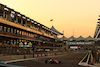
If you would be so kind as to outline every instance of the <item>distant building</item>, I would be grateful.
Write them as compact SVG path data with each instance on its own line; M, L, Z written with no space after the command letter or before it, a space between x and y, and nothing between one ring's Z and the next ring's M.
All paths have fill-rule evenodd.
M68 49L73 50L92 50L93 48L94 42L94 38L93 38L90 36L86 38L84 38L81 36L77 38L76 38L72 36L68 38L67 39L64 35L62 38L59 39L62 39L64 42L64 48L66 48L66 50L70 50Z

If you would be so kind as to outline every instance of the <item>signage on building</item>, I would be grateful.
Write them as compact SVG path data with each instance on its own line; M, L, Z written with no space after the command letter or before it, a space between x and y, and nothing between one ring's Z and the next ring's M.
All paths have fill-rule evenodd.
M25 47L23 48L32 47L32 43L30 42L29 41L28 45L26 41L23 45L23 42L20 42L19 45L19 47Z
M78 46L70 46L70 49L78 49Z
M93 44L90 42L69 42L69 44Z

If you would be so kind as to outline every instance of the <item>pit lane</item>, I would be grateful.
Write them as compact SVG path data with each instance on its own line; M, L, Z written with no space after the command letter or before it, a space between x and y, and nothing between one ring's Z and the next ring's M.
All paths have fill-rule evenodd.
M69 52L66 54L52 57L49 58L52 58L62 62L62 64L45 64L45 60L49 57L43 58L38 58L33 60L27 61L23 61L19 62L9 63L9 64L22 66L33 67L80 67L82 66L78 66L79 61L85 56L86 52Z

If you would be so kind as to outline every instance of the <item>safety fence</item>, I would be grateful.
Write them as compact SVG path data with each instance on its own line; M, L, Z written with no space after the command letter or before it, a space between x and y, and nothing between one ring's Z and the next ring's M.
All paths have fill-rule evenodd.
M33 53L33 57L37 57L48 56L61 55L67 53L65 52L44 52L46 53L41 52L39 53Z

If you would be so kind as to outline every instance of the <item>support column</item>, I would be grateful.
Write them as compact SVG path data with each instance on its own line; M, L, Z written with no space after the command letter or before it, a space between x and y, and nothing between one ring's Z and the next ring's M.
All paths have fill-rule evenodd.
M3 18L5 18L5 9L3 12Z
M22 34L22 29L21 31L21 36Z
M25 21L25 26L27 26L27 18Z
M8 20L11 21L11 13L9 13L8 16Z
M18 16L16 16L16 22L14 22L18 24Z
M41 44L39 41L38 43L39 47Z
M16 42L17 42L16 45L18 45L19 39L17 39Z
M43 48L43 52L45 52L45 48Z
M31 29L31 22L29 22L29 25Z
M23 19L21 17L21 25L23 25Z

